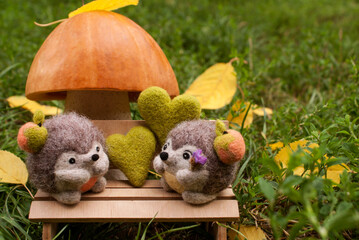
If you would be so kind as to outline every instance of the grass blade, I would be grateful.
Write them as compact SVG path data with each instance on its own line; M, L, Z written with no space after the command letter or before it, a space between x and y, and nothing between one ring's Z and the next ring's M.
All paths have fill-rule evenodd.
M27 238L25 239L32 239L28 234L22 227L21 225L11 218L7 216L2 215L0 218L4 220L18 230Z
M188 226L176 228L168 230L159 234L157 232L156 236L152 237L146 240L151 240L166 234L178 231L186 230L194 228L200 226L200 224L198 224L194 225Z
M155 215L147 225L142 235L141 240L145 240L147 229L148 231L148 228L152 222L156 217L158 213L158 211Z
M7 73L13 69L20 65L20 63L16 63L14 64L9 66L2 71L0 73L0 78L2 77Z
M53 240L57 239L62 233L63 232L65 231L68 226L68 224L64 226L61 230L61 231L58 232L56 236L51 240Z

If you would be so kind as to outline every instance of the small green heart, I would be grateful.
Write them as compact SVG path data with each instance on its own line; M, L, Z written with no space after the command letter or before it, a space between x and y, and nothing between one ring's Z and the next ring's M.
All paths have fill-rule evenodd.
M114 134L110 136L106 139L106 143L108 150L108 154L110 161L126 175L132 185L136 187L141 187L145 182L150 166L152 160L155 152L156 146L156 140L154 134L146 127L139 126L133 128L128 132L126 136L119 134Z
M199 119L201 111L200 103L194 96L186 95L181 95L176 97L171 101L170 97L167 92L163 89L158 87L151 87L141 92L141 93L138 99L138 104L139 112L153 132L154 132L159 140L161 147L165 142L168 134L171 129L181 122L190 120Z

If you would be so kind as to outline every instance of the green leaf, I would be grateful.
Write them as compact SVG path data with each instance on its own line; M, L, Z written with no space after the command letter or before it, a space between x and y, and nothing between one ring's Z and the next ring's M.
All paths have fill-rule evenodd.
M289 238L287 239L292 240L293 240L297 238L298 236L299 231L304 227L307 223L303 217L302 219L293 226L290 231Z
M275 200L275 196L276 194L274 189L272 185L264 179L263 178L259 178L258 182L261 191L269 201L272 205L273 204Z
M324 222L324 227L329 231L327 232L334 231L339 231L351 229L359 226L359 212L356 211L352 208L347 208L348 205L340 207L338 207L337 212L337 213L333 215L330 215Z
M232 185L234 187L238 185L241 178L242 178L243 174L244 171L247 166L248 163L252 156L252 154L248 156L246 160L242 165L239 171L235 180Z

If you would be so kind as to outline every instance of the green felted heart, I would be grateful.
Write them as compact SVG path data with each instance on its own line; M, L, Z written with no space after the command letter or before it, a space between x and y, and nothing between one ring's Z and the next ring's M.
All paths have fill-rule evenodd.
M153 132L154 132L159 140L161 147L165 142L168 134L170 130L176 126L179 122L190 120L199 119L201 111L200 103L195 97L188 95L181 95L176 97L171 101L170 97L167 92L163 89L158 87L151 87L141 92L141 93L138 99L138 104L139 112Z
M145 182L150 166L152 160L155 152L156 144L156 140L154 134L146 127L139 126L133 128L128 132L126 136L119 134L114 134L110 136L106 139L106 143L108 150L108 155L111 162L124 173L129 180L132 185L136 187L141 187Z

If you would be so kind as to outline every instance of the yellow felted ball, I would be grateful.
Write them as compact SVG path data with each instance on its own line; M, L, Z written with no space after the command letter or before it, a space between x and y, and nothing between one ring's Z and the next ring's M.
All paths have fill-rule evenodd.
M138 99L138 106L140 114L144 118L151 129L156 135L159 140L161 146L164 144L168 134L170 130L176 126L179 122L191 120L199 119L201 111L200 103L195 97L188 95L182 95L175 97L171 102L171 99L167 92L163 89L158 87L151 87L141 92L141 93Z
M141 187L145 182L150 166L152 160L155 152L156 146L156 140L154 134L146 127L139 126L133 128L128 132L126 136L119 134L114 134L110 136L106 139L106 143L108 151L109 160L126 175L132 185L136 187Z
M46 129L46 128L35 125L35 126L30 127L25 129L23 133L23 134L27 140L27 147L30 151L28 152L35 153L36 153L40 151L45 144L47 139L48 133Z
M33 122L38 125L40 126L44 123L45 119L45 116L43 112L39 110L38 110L34 113L33 118Z

